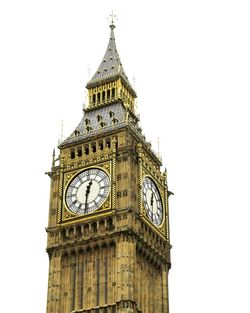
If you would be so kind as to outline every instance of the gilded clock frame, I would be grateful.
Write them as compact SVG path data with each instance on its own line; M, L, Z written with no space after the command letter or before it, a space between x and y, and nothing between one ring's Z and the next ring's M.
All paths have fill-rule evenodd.
M82 167L71 171L66 171L62 173L63 177L62 188L61 212L60 221L62 223L66 223L77 220L83 220L96 218L98 216L105 216L108 212L112 212L114 207L113 198L112 196L115 191L115 187L112 183L113 174L112 165L112 161L108 160L97 164L92 164L89 166ZM95 169L99 169L105 172L109 178L110 184L110 188L108 196L104 201L100 207L94 211L87 214L75 214L69 210L65 201L65 197L67 189L72 180L78 175L82 172L91 168Z
M160 224L158 225L157 225L150 220L146 211L144 202L143 197L142 195L143 213L145 215L146 215L149 220L152 224L158 228L161 228L165 221L165 213L164 200L164 196L162 196L162 194L159 188L159 184L156 181L151 175L147 174L144 174L142 178L142 188L144 183L145 178L149 178L153 181L156 186L157 189L159 193L162 206L162 220Z
M141 198L141 210L142 216L145 222L156 230L156 232L165 237L167 235L166 232L166 219L167 205L165 199L165 189L163 185L157 179L157 178L152 175L143 167L142 166L141 186L140 196ZM161 198L163 213L162 221L160 225L155 225L149 218L146 211L144 201L143 202L142 188L145 177L149 177L155 184L159 192Z

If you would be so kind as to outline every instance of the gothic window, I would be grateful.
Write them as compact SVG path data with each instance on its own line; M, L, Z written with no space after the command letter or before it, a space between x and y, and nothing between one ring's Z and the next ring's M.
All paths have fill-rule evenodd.
M80 237L81 235L81 226L78 226L76 229L76 233L77 237Z
M100 115L97 116L97 120L99 123L102 119L102 116Z
M74 235L74 229L72 228L70 228L68 232L70 238L72 239Z
M103 91L102 94L102 101L105 101L105 91Z
M92 101L94 105L96 102L96 96L95 93L92 97Z
M121 192L117 192L117 198L120 198L121 196Z
M80 146L77 150L77 154L79 158L80 157L82 156L82 148Z
M77 136L81 133L80 132L77 128L74 132L74 135Z
M118 181L121 180L121 174L119 174L118 173L117 178Z
M105 229L105 223L102 219L99 224L99 227L100 231L104 231Z
M85 125L89 125L90 123L90 121L87 117L85 120Z
M89 126L87 126L86 129L87 133L88 132L93 129Z
M91 224L91 231L94 233L98 232L97 231L97 223L95 222Z
M112 230L113 228L113 222L112 218L111 218L107 220L107 228L108 230Z
M98 146L99 144L99 149L102 150L103 150L104 146L103 145L103 141L99 141Z
M113 118L112 121L113 124L117 124L118 122L119 121L115 118Z
M61 233L61 235L62 241L66 241L67 239L66 235L66 231L64 228Z
M92 146L92 152L95 153L96 151L96 143L94 143L96 142L92 143L91 148Z
M85 145L84 147L84 151L87 156L89 153L89 145Z
M108 89L107 92L107 98L109 101L110 97L110 89Z
M108 137L108 139L106 139L106 145L109 149L111 146L111 141Z
M89 235L89 226L87 223L84 227L84 234L85 236Z
M116 97L115 96L115 88L112 88L112 98Z
M128 194L127 190L123 190L123 197L126 197Z
M98 92L97 95L97 103L101 102L100 101L100 92Z
M114 115L114 112L113 111L109 111L109 115L111 119Z
M75 150L73 149L71 149L70 154L70 158L73 159L75 158Z
M101 122L100 125L101 127L105 127L103 126L107 125L103 122Z

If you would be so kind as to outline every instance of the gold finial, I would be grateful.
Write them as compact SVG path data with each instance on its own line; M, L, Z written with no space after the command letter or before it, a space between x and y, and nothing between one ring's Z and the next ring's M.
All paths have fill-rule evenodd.
M112 11L109 18L110 28L113 29L115 28L115 23L114 25L115 19L117 22L117 19L116 14L115 16L113 9Z
M55 164L55 149L53 149L52 160L52 168L54 168Z

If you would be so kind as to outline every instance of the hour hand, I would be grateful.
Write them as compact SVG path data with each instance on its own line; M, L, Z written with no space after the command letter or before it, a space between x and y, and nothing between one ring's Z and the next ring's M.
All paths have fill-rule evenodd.
M154 201L153 197L154 195L152 191L151 199L150 203L151 201L151 206L153 206L153 199Z
M88 209L88 206L87 199L85 203L84 213L87 213Z

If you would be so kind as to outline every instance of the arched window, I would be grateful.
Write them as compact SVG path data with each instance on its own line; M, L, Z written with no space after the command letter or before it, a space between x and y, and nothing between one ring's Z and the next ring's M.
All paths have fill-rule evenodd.
M96 151L96 143L94 143L96 142L92 143L91 148L92 146L92 152L95 153Z
M109 138L107 139L106 140L106 145L109 149L111 146L111 142Z
M108 89L107 92L107 98L109 101L110 97L110 89Z
M111 218L107 220L107 228L108 230L112 230L113 228L113 222L112 218Z
M115 96L115 88L112 88L112 98L116 97Z
M94 105L96 102L96 96L95 93L92 97L92 101Z
M70 158L73 159L75 158L75 150L73 149L71 149L70 154Z
M99 224L99 229L102 231L106 230L105 229L105 223L102 219Z
M61 233L61 237L63 242L67 240L66 234L66 230L64 228Z
M102 94L102 101L105 101L105 91L103 91Z
M114 117L114 113L115 114L113 111L109 111L109 116L110 118Z
M85 236L89 235L89 225L87 224L85 225L84 226L84 230L83 228L84 233L84 237Z
M81 226L77 226L76 231L77 238L78 237L80 237L82 233L81 228Z
M97 103L101 102L100 101L100 95L101 97L100 92L98 92L97 97Z
M113 118L112 121L113 124L117 124L118 122L119 121L115 118Z
M77 150L77 154L79 158L80 157L82 156L82 148L80 146Z
M103 150L104 147L103 142L104 141L99 141L98 145L100 150Z
M70 238L72 239L74 236L74 229L72 228L70 228L68 232Z
M85 155L88 155L89 153L89 145L85 145L84 148Z
M74 135L77 136L81 133L80 132L77 128L74 132Z
M97 223L95 222L94 221L91 225L91 230L94 234L95 233L97 232Z

